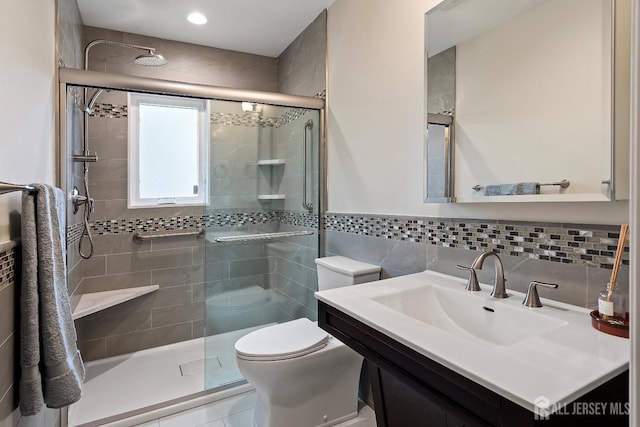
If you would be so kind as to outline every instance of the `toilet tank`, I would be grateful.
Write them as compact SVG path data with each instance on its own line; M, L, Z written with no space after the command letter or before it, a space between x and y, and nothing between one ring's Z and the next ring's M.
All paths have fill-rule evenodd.
M379 280L380 276L381 267L376 265L371 264L355 260L341 256L333 256L331 257L319 258L315 260L317 265L318 283L318 289L319 291Z

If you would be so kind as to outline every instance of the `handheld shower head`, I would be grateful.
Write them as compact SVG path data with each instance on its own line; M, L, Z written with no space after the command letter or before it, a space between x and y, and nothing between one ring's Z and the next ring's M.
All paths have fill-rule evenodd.
M93 114L93 108L98 98L104 91L104 89L98 89L94 94L87 105L83 111L87 114L89 115Z
M136 58L134 62L138 65L150 67L157 67L166 65L168 62L161 54L157 54L153 51L149 51L149 53L140 55Z

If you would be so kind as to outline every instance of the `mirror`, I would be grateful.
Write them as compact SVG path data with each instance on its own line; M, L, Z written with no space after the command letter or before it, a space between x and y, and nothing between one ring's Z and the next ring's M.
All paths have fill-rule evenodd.
M453 135L453 120L452 116L443 114L428 114L425 156L426 154L425 162L427 173L425 201L430 202L451 202L454 200L449 196L452 194L453 182L452 170L453 158L450 145Z
M425 147L425 202L599 201L628 199L629 100L630 0L446 0L427 13L425 20L426 128ZM452 121L447 133L442 131L442 124L434 125L432 118L447 115Z

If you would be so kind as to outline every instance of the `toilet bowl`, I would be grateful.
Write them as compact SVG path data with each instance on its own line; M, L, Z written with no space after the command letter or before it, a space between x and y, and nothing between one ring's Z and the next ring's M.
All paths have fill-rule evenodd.
M304 318L262 329L242 338L236 343L237 361L240 372L256 389L257 400L255 410L255 423L257 427L297 426L330 426L357 416L357 400L359 379L363 358L344 344L317 327L316 323ZM287 342L281 354L276 348L286 340ZM270 341L271 347L263 350L261 345ZM256 348L254 340L260 342Z
M301 318L255 331L239 339L235 345L238 368L243 375L256 389L256 402L254 420L256 427L300 427L331 426L345 421L357 416L359 379L363 358L347 346L318 327L316 322ZM315 260L318 266L318 286L321 290L379 279L380 267L342 257L330 257Z

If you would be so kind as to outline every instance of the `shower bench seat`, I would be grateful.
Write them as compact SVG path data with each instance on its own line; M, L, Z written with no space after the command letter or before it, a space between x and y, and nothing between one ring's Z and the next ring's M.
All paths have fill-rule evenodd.
M159 289L158 285L145 286L99 292L88 293L72 296L71 300L72 310L72 318L75 320L139 297L155 291Z

